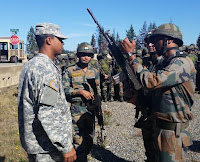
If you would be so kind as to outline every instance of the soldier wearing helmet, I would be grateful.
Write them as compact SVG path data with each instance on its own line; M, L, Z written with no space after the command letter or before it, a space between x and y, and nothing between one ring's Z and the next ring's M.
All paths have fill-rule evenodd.
M134 126L137 128L141 128L142 132L143 140L144 142L145 152L146 150L145 154L147 158L146 162L147 161L153 162L156 161L155 152L155 150L153 146L153 135L152 137L153 131L153 117L151 116L152 112L152 103L151 105L152 95L153 91L150 91L144 90L139 92L141 97L140 100L141 98L143 104L137 105L136 106L136 115L135 117L137 122L136 122ZM147 47L148 48L143 48L143 53L145 53L143 60L144 60L143 66L149 70L150 72L154 72L159 66L161 66L163 59L163 57L158 55L156 52L156 51L155 47L153 43L149 41L149 38L152 34L152 32L148 32L148 33L144 40ZM137 111L141 111L141 115L139 119L137 114L140 113ZM139 62L141 61L136 57Z
M143 60L142 59L142 51L143 50L139 49L137 50L136 51L136 55L138 60L142 65Z
M68 56L68 62L67 67L71 66L76 64L77 60L76 55L75 53L69 53Z
M92 148L93 144L94 129L95 119L94 121L95 116L94 111L89 108L88 104L94 100L94 96L100 93L100 83L99 74L98 70L88 65L92 58L94 54L92 46L88 43L84 42L79 44L77 50L77 56L79 60L75 65L67 68L63 76L63 82L65 94L67 99L71 104L71 109L73 128L73 139L77 154L77 161L87 161L87 156L90 152ZM90 81L95 84L91 86Z
M99 60L100 72L100 78L101 88L101 92L102 98L104 102L111 101L111 102L115 100L113 100L114 94L114 86L112 80L112 75L111 77L112 71L112 59L110 59L106 56L110 53L109 52L108 50L102 50L101 55L102 56Z
M192 118L191 107L193 104L193 98L195 90L195 86L194 79L195 81L196 71L193 62L185 55L179 52L178 48L183 45L181 29L179 27L171 23L166 24L161 25L156 29L155 29L150 37L150 41L154 43L156 50L156 52L164 57L164 59L161 65L155 72L151 72L143 67L133 55L128 58L129 62L130 63L137 78L145 89L152 92L152 98L151 102L153 110L152 111L152 115L154 119L154 123L153 125L154 129L153 136L155 137L153 141L156 151L155 150L156 160L154 160L159 162L168 161L186 161L184 155L183 148L192 145L192 142L189 127L189 122ZM122 41L121 45L124 50L129 56L135 47L135 41L129 42L128 37Z

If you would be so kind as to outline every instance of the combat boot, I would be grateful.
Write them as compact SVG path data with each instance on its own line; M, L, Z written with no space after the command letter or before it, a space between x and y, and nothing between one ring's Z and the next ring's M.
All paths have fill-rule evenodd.
M103 102L107 102L107 98L103 98Z
M109 101L112 102L114 101L113 97L111 97Z
M119 101L122 102L124 101L123 96L120 96Z

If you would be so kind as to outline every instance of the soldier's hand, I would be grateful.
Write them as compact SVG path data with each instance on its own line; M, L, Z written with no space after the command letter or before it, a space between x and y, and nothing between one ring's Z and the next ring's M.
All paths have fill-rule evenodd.
M109 76L105 74L104 76L106 80L107 79L108 79Z
M134 40L133 40L130 42L128 38L125 38L121 43L121 45L123 52L128 53L129 52L133 53L136 46L136 44ZM129 58L130 60L135 59L133 57L135 56L133 55Z
M77 157L76 156L76 152L74 148L72 148L72 150L70 152L63 154L64 160L64 162L71 162L75 161Z
M79 93L80 94L85 98L88 99L86 100L94 99L94 96L89 92L85 90L80 90Z

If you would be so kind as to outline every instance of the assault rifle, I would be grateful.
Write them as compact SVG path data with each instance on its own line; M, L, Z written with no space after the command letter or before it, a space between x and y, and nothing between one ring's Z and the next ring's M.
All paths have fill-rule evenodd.
M131 81L133 85L134 89L138 90L141 89L141 84L140 84L135 76L135 75L132 70L127 58L129 57L125 55L124 55L120 49L116 44L115 40L113 38L108 32L104 32L104 30L99 24L95 18L90 8L87 8L87 10L93 19L99 29L100 32L104 37L108 43L108 47L116 61L121 68L123 72L126 77L122 78L119 78L120 81L124 81L121 79L128 78L131 80ZM120 76L119 74L118 76Z
M103 143L106 137L107 136L103 136L104 125L102 110L101 105L101 96L97 93L97 89L95 81L95 79L87 79L87 81L93 90L94 94L94 100L89 100L87 103L87 107L89 111L94 111L96 114L97 120L98 118L98 123L100 127L100 134L98 131L97 144L99 144L101 146L103 146ZM84 83L83 84L84 89L90 92L90 88L89 88L88 84Z

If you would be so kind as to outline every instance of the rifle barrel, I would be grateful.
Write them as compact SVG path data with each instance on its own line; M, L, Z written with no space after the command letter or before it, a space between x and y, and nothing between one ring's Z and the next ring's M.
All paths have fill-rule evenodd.
M104 32L104 31L94 16L90 8L87 8L87 10L96 24L100 31L109 43L110 43L110 41L108 37Z

